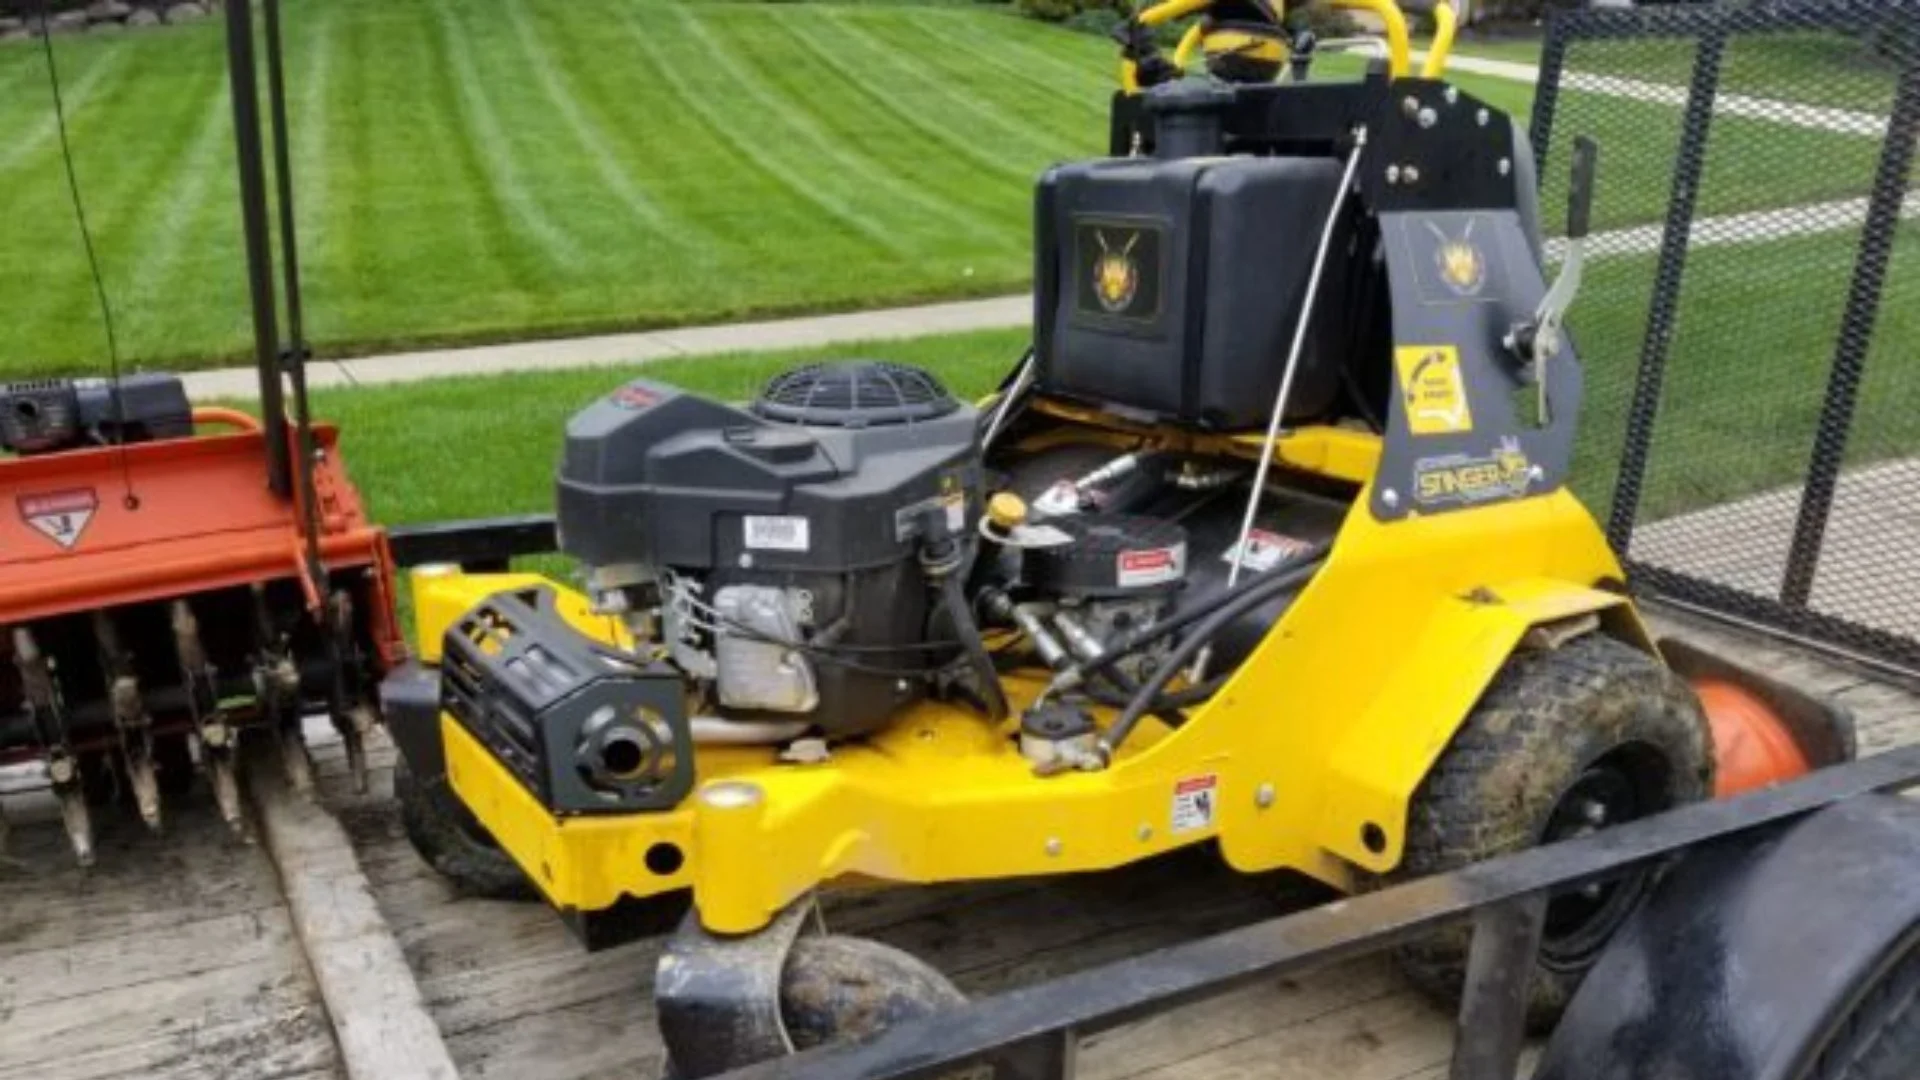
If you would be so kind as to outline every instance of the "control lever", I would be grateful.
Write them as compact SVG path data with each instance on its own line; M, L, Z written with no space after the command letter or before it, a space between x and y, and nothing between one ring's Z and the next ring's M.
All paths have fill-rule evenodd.
M1560 352L1563 340L1563 320L1582 284L1585 258L1584 246L1589 233L1599 147L1590 137L1576 137L1573 148L1566 245L1561 270L1531 319L1513 326L1503 343L1520 360L1530 362L1537 389L1537 423L1544 428L1549 422L1547 362Z

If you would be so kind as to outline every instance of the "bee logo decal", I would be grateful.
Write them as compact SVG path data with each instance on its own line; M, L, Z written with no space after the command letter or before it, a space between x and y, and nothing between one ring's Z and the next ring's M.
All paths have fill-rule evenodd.
M1095 231L1095 237L1101 251L1093 267L1095 295L1102 308L1111 313L1119 313L1127 310L1137 294L1140 280L1139 269L1133 257L1133 251L1140 238L1140 233L1134 232L1122 246L1118 246L1102 231Z
M1485 255L1473 239L1474 222L1470 219L1459 238L1450 237L1438 226L1429 221L1428 228L1433 232L1436 242L1433 257L1441 280L1447 287L1461 297L1474 297L1480 294L1487 281L1487 263Z

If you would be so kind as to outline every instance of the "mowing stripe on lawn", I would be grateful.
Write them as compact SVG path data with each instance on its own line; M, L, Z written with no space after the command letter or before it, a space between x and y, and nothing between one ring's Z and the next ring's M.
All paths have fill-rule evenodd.
M191 135L203 126L208 100L213 100L222 75L218 67L187 71L181 79L154 68L154 52L143 49L123 68L131 78L146 81L153 89L112 109L94 109L68 119L79 183L110 299L124 298L116 285L138 251L127 229L146 220L150 206L162 197L152 178L167 175L191 151ZM43 339L54 326L84 327L78 339L88 368L104 367L105 351L89 269L83 258L18 267L21 293L33 299L10 312L0 339L13 332L27 341ZM37 182L9 193L9 216L15 237L29 238L39 252L79 255L80 240L57 152L51 149L38 156ZM116 136L127 129L155 133L157 137L119 147ZM115 311L124 323L124 304ZM0 266L0 281L9 277Z
M1062 35L1049 34L1048 30L1029 21L1008 15L966 21L965 28L996 43L999 49L980 48L981 57L998 66L1002 61L1014 64L1015 69L1048 74L1041 85L1056 94L1064 89L1083 95L1092 94L1103 103L1110 92L1117 88L1114 72L1118 62L1113 53L1102 53L1108 63L1092 68L1063 56L1057 46ZM941 11L940 18L952 20L955 12ZM1039 34L1048 34L1044 46Z
M572 88L566 84L550 50L540 39L540 32L527 18L521 0L508 0L504 10L542 94L587 156L601 182L656 239L694 258L701 258L711 238L685 223L676 223L634 179L606 148L607 136L592 120L585 116Z
M553 220L524 179L511 142L501 124L467 42L467 34L446 0L430 0L449 62L460 92L460 107L469 124L468 144L475 146L493 192L510 212L506 224L535 241L544 257L557 268L574 269L582 262L580 245Z
M767 67L751 66L740 48L729 49L708 26L708 14L674 6L678 24L707 50L716 70L726 75L738 90L763 109L783 137L807 144L809 160L838 166L842 181L856 178L863 197L881 196L895 207L910 208L903 215L895 210L896 230L911 235L927 235L928 218L937 217L967 232L984 227L980 220L906 182L865 155L832 137L804 105L770 85ZM750 48L752 33L747 33L736 44ZM744 17L760 21L760 12L750 11ZM792 57L781 56L776 62L789 63Z
M917 126L898 100L888 95L872 95L867 79L851 78L842 70L826 63L821 52L800 39L800 26L821 23L817 16L803 8L797 15L768 24L766 39L748 52L748 60L759 60L770 81L790 97L816 103L814 111L826 136L871 157L892 157L890 169L906 186L950 210L960 227L957 242L942 245L943 253L998 250L1014 240L1017 219L1026 216L1023 202L1011 197L1016 190L1005 176L998 179L957 165L954 148L940 135Z
M734 149L744 164L887 252L901 256L909 255L909 249L894 232L878 225L861 209L799 174L770 143L743 135L734 120L739 119L713 107L704 87L694 85L686 76L689 71L666 58L649 27L641 24L638 7L622 12L622 25L647 62L689 112L701 118L715 135Z
M1062 101L1080 100L1088 94L1099 104L1104 105L1113 87L1104 80L1088 80L1083 73L1070 81L1060 77L1061 67L1050 65L1054 74L1044 74L1043 66L1006 55L1007 42L975 40L960 59L994 72L1024 108L1032 109L1036 102L1058 103ZM908 34L908 27L895 27L895 39ZM964 41L967 35L957 32L955 37ZM935 50L936 55L945 55L947 50Z
M94 97L103 91L112 89L124 76L124 49L92 52L90 59L80 62L81 70L75 75L75 58L56 44L56 61L62 70L61 96L71 129L74 118L83 114ZM52 89L48 86L41 89L45 107L37 111L37 120L23 133L12 135L0 141L0 176L8 173L46 148L57 149L58 121L53 111Z
M926 139L971 162L980 169L1010 180L1022 177L1024 171L1002 156L986 152L972 140L958 134L956 130L929 118L918 107L918 98L880 92L851 64L834 55L834 47L821 41L815 28L803 25L813 19L790 18L782 21L782 27L810 58L836 75L856 95Z
M302 43L301 51L288 60L294 100L291 105L292 147L297 224L303 239L315 236L324 224L331 224L333 169L329 167L327 125L323 115L332 76L338 29L337 8L328 3L312 7L302 5L297 11L316 11L317 17L310 23L300 19L288 28L292 37Z
M1059 153L1062 143L1052 131L1014 113L983 107L978 94L956 92L950 79L936 76L946 71L947 52L937 50L917 66L909 65L899 52L882 41L860 23L871 22L845 10L829 10L825 14L843 51L853 54L858 64L873 70L884 70L923 90L930 114L950 123L957 130L963 126L978 143L998 147L1012 147L1015 160L1046 160ZM1031 170L1020 166L1017 171L1023 180L1032 180Z
M117 292L125 310L121 322L122 337L132 349L143 339L161 337L153 323L169 312L164 297L183 283L176 273L185 244L209 241L203 225L218 178L226 178L225 164L229 153L230 113L227 100L219 94L208 93L201 126L182 159L170 172L172 181L141 209L143 225L125 244L131 268L122 278L127 284ZM219 185L219 202L224 204L232 197L231 184Z

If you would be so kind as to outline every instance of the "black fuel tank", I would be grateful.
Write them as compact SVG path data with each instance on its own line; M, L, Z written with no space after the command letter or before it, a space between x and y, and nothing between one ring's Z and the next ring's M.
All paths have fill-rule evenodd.
M1058 166L1041 178L1036 205L1036 350L1041 391L1100 405L1113 405L1212 430L1264 427L1278 390L1319 241L1342 176L1342 167L1329 159L1205 157L1176 159L1106 159ZM1337 309L1353 264L1354 226L1351 207L1337 230L1287 415L1294 421L1322 415L1335 402L1348 346L1348 321Z

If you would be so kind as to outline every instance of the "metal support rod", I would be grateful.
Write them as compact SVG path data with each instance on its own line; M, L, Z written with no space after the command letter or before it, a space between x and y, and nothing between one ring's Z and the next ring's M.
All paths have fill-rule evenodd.
M292 465L301 507L309 568L318 596L327 596L331 589L320 549L320 518L313 477L315 450L305 372L306 352L291 159L287 128L280 0L263 0L268 80L269 116L273 148L287 334L285 349L279 351L280 366L276 370L276 381L284 371L291 384L297 458Z
M1845 310L1783 581L1781 599L1790 608L1805 608L1810 599L1872 342L1914 161L1916 136L1920 131L1920 57L1910 56L1903 71L1875 176Z
M1653 293L1613 500L1607 533L1610 542L1623 559L1629 553L1659 407L1666 364L1674 338L1680 297L1726 43L1726 27L1717 25L1700 40L1685 112Z
M1524 1037L1529 988L1543 932L1547 902L1546 893L1539 892L1481 910L1476 913L1463 994L1456 1022L1454 1045L1449 1074L1450 1080L1515 1080Z
M231 0L225 5L228 68L248 278L253 320L255 361L259 378L269 490L284 499L292 493L289 446L278 358L278 329L260 127L251 0Z

